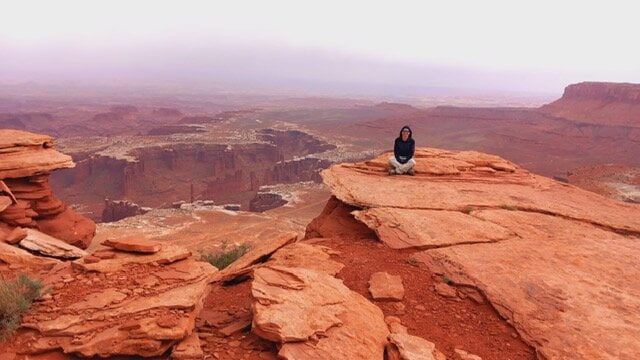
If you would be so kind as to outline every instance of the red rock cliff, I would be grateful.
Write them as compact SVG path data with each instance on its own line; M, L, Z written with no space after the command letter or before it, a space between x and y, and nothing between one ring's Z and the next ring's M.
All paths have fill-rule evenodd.
M573 84L566 87L562 98L541 108L545 112L561 117L588 123L631 126L640 127L640 84L595 82L584 82Z

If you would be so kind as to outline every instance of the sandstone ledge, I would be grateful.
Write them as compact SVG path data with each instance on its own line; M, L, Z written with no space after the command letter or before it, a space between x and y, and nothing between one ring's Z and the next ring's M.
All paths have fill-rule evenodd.
M416 176L388 176L386 172L388 153L367 162L335 165L322 173L323 179L338 199L356 208L354 215L377 233L380 240L393 248L411 248L424 251L414 256L437 273L452 279L454 285L465 285L479 289L499 312L513 324L522 337L544 357L563 359L634 359L640 350L636 337L640 324L640 292L637 260L640 256L640 207L615 201L529 172L499 157L470 151L459 152L422 148L416 150Z

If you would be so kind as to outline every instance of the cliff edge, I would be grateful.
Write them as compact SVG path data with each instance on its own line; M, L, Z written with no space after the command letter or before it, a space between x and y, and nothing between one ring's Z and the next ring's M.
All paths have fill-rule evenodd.
M477 289L537 352L539 357L551 359L635 359L640 352L637 336L640 325L640 287L637 260L640 255L640 207L612 200L529 172L499 157L471 151L456 152L426 148L416 150L417 176L388 176L386 170L389 153L367 162L335 165L322 173L324 181L339 201L351 207L353 215L377 234L378 238L389 247L414 252L413 257L459 289ZM326 212L309 226L308 233L318 237L335 221Z
M640 84L624 83L592 82L584 82L570 85L565 88L562 98L539 108L544 112L556 116L587 123L607 125L619 125L635 127L640 127Z

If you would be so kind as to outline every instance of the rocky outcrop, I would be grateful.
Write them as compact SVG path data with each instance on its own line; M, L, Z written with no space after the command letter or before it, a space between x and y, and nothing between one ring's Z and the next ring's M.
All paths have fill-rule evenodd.
M185 258L191 254L187 251L185 256L174 256L185 251L172 247L155 244L162 249L153 254L130 253L121 251L113 252L101 250L72 264L60 265L49 271L44 280L52 289L51 294L35 305L23 319L23 333L16 338L16 348L25 354L34 354L57 349L86 357L97 356L105 357L123 355L150 357L161 355L176 344L177 358L188 358L198 350L192 348L195 320L202 307L202 301L209 291L209 285L217 269L209 264Z
M45 256L62 259L78 259L88 254L85 251L33 229L27 229L25 238L18 243L20 247L24 248L32 252Z
M252 284L253 308L253 322L252 331L261 337L281 344L278 355L284 359L382 359L389 333L381 310L362 296L346 287L341 281L333 276L342 266L333 260L314 256L308 257L309 253L327 251L307 244L302 245L294 244L289 251L255 270ZM304 247L304 251L295 251L296 246ZM287 250L287 246L275 254ZM327 267L327 263L336 265Z
M0 130L0 189L7 196L11 198L11 204L0 209L0 222L13 226L35 228L49 235L81 248L86 248L90 243L95 233L95 225L92 221L81 216L57 198L52 191L48 181L48 174L53 170L71 168L74 164L70 157L53 149L53 139L48 136L13 130Z
M102 212L101 221L104 222L114 222L128 217L140 215L150 212L151 208L143 207L137 204L130 201L124 200L112 200L106 199L104 203L104 208Z
M563 98L568 99L591 99L617 101L640 104L640 84L624 83L590 82L581 82L583 83L572 84L566 87L564 91Z
M258 193L249 203L249 211L256 212L263 212L275 208L279 207L287 203L279 194L271 193Z
M417 149L417 176L388 176L386 170L388 153L368 162L336 165L321 174L336 198L354 210L355 216L376 232L380 240L391 247L415 249L414 258L428 267L455 288L479 290L501 315L508 319L525 341L534 346L540 357L551 359L635 359L640 351L636 338L640 323L638 312L640 292L636 262L640 254L640 208L636 205L621 203L554 180L535 175L499 157L470 151L457 152L434 149Z
M640 84L595 82L582 82L584 83L573 84L566 87L562 98L541 108L545 112L557 116L589 123L624 125L631 127L640 127Z

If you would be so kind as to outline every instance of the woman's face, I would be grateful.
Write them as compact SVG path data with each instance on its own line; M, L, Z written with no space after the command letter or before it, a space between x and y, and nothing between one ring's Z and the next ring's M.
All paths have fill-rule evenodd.
M409 137L410 132L408 131L402 131L402 139L403 141L407 141Z

